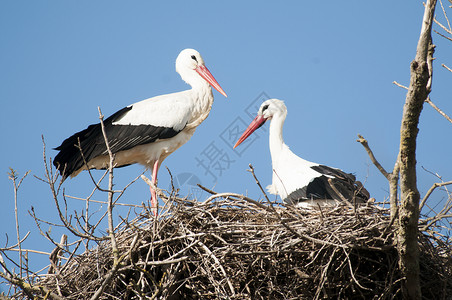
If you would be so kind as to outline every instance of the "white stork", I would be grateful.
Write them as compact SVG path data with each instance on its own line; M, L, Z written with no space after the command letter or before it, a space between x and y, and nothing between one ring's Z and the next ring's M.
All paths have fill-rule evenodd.
M283 125L287 115L287 109L283 101L276 99L265 100L260 107L258 114L236 143L234 148L240 144L257 129L270 119L269 142L273 170L272 183L267 188L270 193L279 195L285 203L307 208L312 207L336 205L338 202L361 203L365 203L369 198L369 193L355 177L354 175L343 172L342 170L311 162L303 159L295 155L284 142L282 134Z
M114 167L121 167L136 163L142 164L147 168L152 168L152 182L156 185L158 169L165 158L189 140L197 128L208 116L214 100L211 87L212 86L227 98L227 95L206 67L200 53L193 49L186 49L181 51L176 60L176 70L184 81L190 85L192 89L180 92L153 97L130 105L116 112L104 121L105 129L111 151L115 154ZM59 151L53 163L60 172L64 181L68 176L74 177L83 170L90 169L107 169L109 164L109 158L100 123L94 124L64 140L60 146L54 149ZM155 191L151 186L151 203L156 215L157 200Z

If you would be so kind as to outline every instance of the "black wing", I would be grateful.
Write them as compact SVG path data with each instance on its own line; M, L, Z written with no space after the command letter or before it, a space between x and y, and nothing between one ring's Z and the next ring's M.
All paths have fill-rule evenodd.
M286 197L286 202L291 203L296 203L301 201L331 199L341 201L343 198L352 203L364 203L368 200L370 196L367 190L363 186L361 182L356 181L356 177L352 174L346 173L338 169L322 165L310 167L323 175L315 178L307 185L293 192Z
M53 163L60 172L64 180L74 172L83 166L84 161L78 146L80 141L81 149L84 157L87 162L98 156L107 154L107 150L102 132L100 123L88 126L86 129L76 133L62 142L60 146L54 149L60 151L56 156ZM154 142L158 139L165 139L173 137L179 133L182 129L177 131L169 127L162 127L150 125L113 125L112 123L121 119L128 111L132 109L132 105L122 109L112 115L104 121L105 131L109 142L110 148L113 153L130 149L136 146Z

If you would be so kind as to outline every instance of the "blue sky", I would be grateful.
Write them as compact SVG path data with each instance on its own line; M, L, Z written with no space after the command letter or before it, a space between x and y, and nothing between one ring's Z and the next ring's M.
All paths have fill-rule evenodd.
M13 189L7 174L11 166L21 175L30 170L19 192L20 235L32 232L24 246L45 251L52 249L52 245L38 234L28 211L32 205L41 219L57 221L57 216L48 186L32 176L44 177L41 134L45 137L48 158L57 155L52 149L68 136L98 121L98 105L107 116L127 105L140 100L189 88L175 71L174 61L183 48L195 48L202 54L207 66L228 95L227 99L214 90L215 101L211 113L189 142L164 161L159 176L159 187L169 187L168 167L183 191L198 193L201 198L207 195L190 188L196 180L218 192L244 193L256 199L262 196L247 168L252 163L263 186L271 184L271 162L268 147L267 125L257 131L252 144L245 144L235 152L231 148L234 132L250 122L265 97L284 99L289 111L284 130L284 139L294 152L305 159L340 168L356 175L379 202L388 197L388 183L370 161L362 146L355 141L358 133L364 135L379 160L387 170L392 170L397 155L400 123L406 91L392 84L394 80L406 86L409 82L409 65L414 57L423 13L422 2L300 1L268 2L256 1L198 2L176 1L1 1L0 6L0 86L2 139L0 177L2 208L0 212L0 245L5 245L7 233L10 241L15 240ZM422 168L438 173L445 180L452 180L452 162L450 157L452 126L426 104L421 118L418 142L419 187L422 196L437 179ZM441 62L451 67L451 43L434 34L436 47L432 99L443 110L452 114L450 98L450 72L440 67ZM86 172L64 183L66 194L85 198L93 189ZM122 202L137 204L149 200L148 188L140 179L123 195ZM144 167L137 165L115 171L116 188L121 188L142 172ZM71 200L69 204L71 211L84 207L83 201ZM432 205L444 199L444 193L434 193L430 201ZM35 266L44 266L48 259L38 255ZM59 241L59 230L53 228L54 238ZM106 195L96 194L99 200L106 200Z

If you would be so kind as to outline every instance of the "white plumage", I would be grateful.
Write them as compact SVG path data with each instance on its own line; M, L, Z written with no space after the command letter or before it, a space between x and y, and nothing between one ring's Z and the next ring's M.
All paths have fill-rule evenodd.
M106 132L110 147L115 156L115 167L138 163L153 169L153 182L156 183L158 169L165 158L189 140L197 128L208 116L213 103L212 86L225 96L227 95L206 67L200 53L193 49L184 49L176 59L176 70L184 81L188 83L192 89L176 93L158 96L135 103L120 110L104 121ZM65 140L56 150L60 151L54 159L54 164L64 179L69 176L74 177L83 170L90 169L108 169L109 159L100 124L93 124L86 129L75 134ZM155 192L151 187L153 205L157 205ZM84 156L80 154L79 144Z
M287 109L283 101L276 99L271 99L266 101L261 105L257 116L240 138L234 147L235 148L257 129L264 124L266 120L271 120L269 132L269 143L273 169L272 184L267 187L270 193L279 195L286 203L293 204L303 207L315 207L319 205L334 205L338 201L342 202L346 201L353 204L366 202L369 198L369 194L359 181L357 181L354 175L346 173L338 169L322 165L305 160L294 154L284 142L282 134L283 125L287 115Z

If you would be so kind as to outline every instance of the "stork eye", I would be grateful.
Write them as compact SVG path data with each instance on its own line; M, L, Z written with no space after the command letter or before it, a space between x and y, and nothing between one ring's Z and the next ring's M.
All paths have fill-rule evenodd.
M192 55L191 58L197 62L197 59L195 55Z
M268 105L264 105L262 108L262 112L263 112L268 109L269 105L267 104Z

